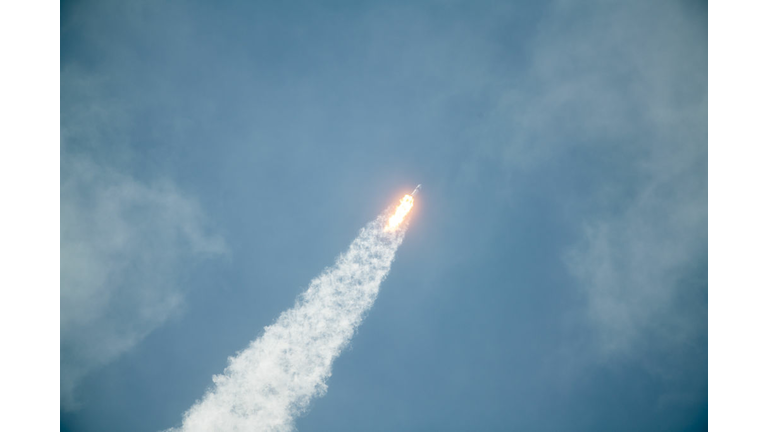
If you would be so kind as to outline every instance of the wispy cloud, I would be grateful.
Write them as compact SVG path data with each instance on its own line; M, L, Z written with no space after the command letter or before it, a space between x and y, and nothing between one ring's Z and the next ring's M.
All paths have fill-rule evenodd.
M666 365L648 365L654 372L681 371L682 359L694 359L706 368L706 274L701 278L707 255L707 58L706 7L693 2L583 3L560 1L548 8L531 45L530 67L518 79L519 85L505 89L492 115L498 128L481 131L480 157L501 159L511 176L537 170L541 174L572 154L585 154L601 163L584 169L606 168L612 172L595 172L593 177L600 180L587 194L576 198L584 209L581 236L565 253L568 268L579 283L587 305L586 316L597 336L594 348L605 358L627 356L638 359L649 346L666 353L656 358L677 359ZM699 367L696 387L700 390L702 375Z
M574 275L581 281L587 297L590 317L597 326L603 352L627 353L650 336L658 347L690 342L706 331L706 281L691 281L690 274L700 273L707 254L707 163L706 20L702 20L701 9L688 9L691 5L664 2L625 7L610 6L598 11L586 11L586 18L558 38L568 38L567 49L558 57L545 47L557 45L550 36L543 36L541 58L536 61L551 77L552 91L545 93L545 100L551 100L561 93L562 106L577 120L565 126L578 143L598 142L608 150L614 141L628 143L611 154L632 180L617 194L616 185L608 184L598 189L594 202L612 203L584 222L584 238L568 252L568 263ZM579 12L574 5L562 4L551 24L566 26L566 17ZM681 299L697 300L686 305ZM553 112L562 114L562 109L553 108ZM564 89L557 82L568 83Z
M63 155L61 171L61 276L61 403L67 409L77 408L76 388L84 376L94 369L112 361L130 349L178 310L183 301L185 289L179 282L180 264L197 256L201 257L224 254L227 249L222 238L210 233L201 210L193 200L181 193L169 182L147 184L98 164L88 158Z

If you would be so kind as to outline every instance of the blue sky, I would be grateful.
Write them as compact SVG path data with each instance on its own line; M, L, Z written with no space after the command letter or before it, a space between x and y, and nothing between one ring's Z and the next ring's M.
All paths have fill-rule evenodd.
M298 430L702 430L707 424L707 10L702 2L292 2L81 2L61 3L61 320L62 430L161 430L175 425L237 353L288 308L316 275L346 249L362 226L418 183L423 184L408 232L376 302L349 347L334 364L328 390L296 424Z

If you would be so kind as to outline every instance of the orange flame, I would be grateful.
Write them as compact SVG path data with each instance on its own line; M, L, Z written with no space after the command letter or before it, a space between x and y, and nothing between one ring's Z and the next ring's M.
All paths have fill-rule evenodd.
M413 206L414 200L412 196L407 194L400 200L400 204L396 210L395 214L389 218L388 230L393 230L397 228L411 209Z

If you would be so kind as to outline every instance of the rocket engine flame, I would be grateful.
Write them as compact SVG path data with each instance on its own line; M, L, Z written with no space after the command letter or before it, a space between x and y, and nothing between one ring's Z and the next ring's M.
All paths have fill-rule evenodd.
M413 206L414 200L411 195L406 194L400 201L400 204L397 208L395 214L390 217L387 230L393 230L397 228L411 209Z

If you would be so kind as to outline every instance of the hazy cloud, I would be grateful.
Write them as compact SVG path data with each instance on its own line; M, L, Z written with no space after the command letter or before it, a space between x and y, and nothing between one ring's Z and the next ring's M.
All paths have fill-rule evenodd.
M578 131L581 138L628 136L636 143L623 153L623 163L636 181L627 201L620 201L616 209L586 222L584 239L570 252L569 266L585 287L591 317L599 327L603 349L607 351L626 351L646 337L653 337L657 345L671 345L692 340L706 330L706 281L693 281L688 277L706 263L707 245L707 96L706 27L694 15L702 11L681 3L659 3L611 10L592 15L569 34L571 54L560 60L546 54L543 61L550 70L563 71L572 66L569 90L579 94L578 100L586 102L582 110L572 110L583 130ZM565 6L562 14L576 13L574 8ZM610 194L611 184L597 194ZM699 300L693 303L680 303L682 298Z
M69 409L78 407L74 391L80 380L91 370L109 362L128 350L175 312L183 301L184 289L179 280L179 264L186 260L225 253L226 249L223 239L209 233L203 214L195 201L183 195L169 182L145 183L97 164L88 158L63 155L61 173L61 388L62 406Z
M510 174L534 169L543 172L575 153L585 154L602 163L583 170L607 168L611 172L594 172L600 182L586 195L572 198L588 204L582 239L566 252L568 266L583 288L586 297L589 321L595 325L600 353L635 356L642 351L636 348L652 340L655 348L676 351L706 336L706 280L692 279L706 266L707 246L707 48L706 7L694 2L584 3L561 1L549 7L532 44L530 67L519 79L520 84L504 90L493 115L495 124L507 125L502 129L483 130L479 155L502 160ZM706 360L706 355L698 352L694 358Z

